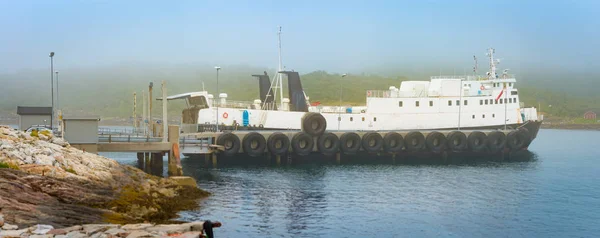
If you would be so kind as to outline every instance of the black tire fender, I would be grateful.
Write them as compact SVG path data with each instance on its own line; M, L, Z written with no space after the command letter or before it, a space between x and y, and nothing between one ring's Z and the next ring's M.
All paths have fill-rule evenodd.
M423 134L421 132L417 131L413 131L408 133L405 137L405 146L408 152L417 152L423 150L425 147L425 138Z
M261 155L265 152L266 146L266 141L264 137L264 136L257 132L250 132L243 138L242 145L243 150L249 155L255 157Z
M447 143L446 136L439 132L435 131L428 134L425 141L426 143L427 148L432 152L436 152L437 153L444 151L446 149Z
M287 136L280 132L275 132L268 137L267 144L268 151L275 155L283 155L288 152L290 145L290 141L288 137L289 136Z
M327 123L325 119L322 114L311 112L309 112L304 115L302 119L302 130L312 136L318 136L322 135L325 131L327 127Z
M375 132L369 132L365 134L364 134L362 138L362 146L365 151L369 153L375 153L380 152L383 146L383 139L381 135L379 133Z
M502 151L505 148L506 144L506 136L503 132L499 131L493 131L488 134L487 138L488 138L487 145L490 152L495 153Z
M293 137L291 141L291 146L293 151L298 155L306 155L310 154L313 150L314 145L314 141L312 136L304 132L297 132Z
M337 153L339 149L339 139L335 134L331 133L326 133L322 135L317 139L317 147L318 149L322 154L329 155Z
M398 153L402 151L404 147L404 138L399 133L393 132L388 132L383 138L383 147L385 152L390 153Z
M359 150L361 146L361 140L360 136L356 133L352 132L348 132L343 134L340 138L340 150L345 154L356 154Z
M450 150L456 152L458 152L466 150L468 146L468 142L467 137L463 132L459 131L451 131L447 136L447 145Z
M217 139L217 144L223 146L224 146L223 154L227 156L232 156L238 153L241 145L240 140L237 135L234 134L230 132L228 132L221 134Z
M514 151L519 150L525 148L528 141L527 135L526 132L524 132L519 130L515 130L508 133L506 141L507 145L507 147Z
M485 150L487 146L487 137L485 133L478 131L474 131L469 134L468 139L468 144L471 151L480 152Z
M521 127L520 129L519 127L519 132L523 134L523 136L526 141L524 148L528 147L531 143L532 141L532 137L530 132L527 128L523 127Z

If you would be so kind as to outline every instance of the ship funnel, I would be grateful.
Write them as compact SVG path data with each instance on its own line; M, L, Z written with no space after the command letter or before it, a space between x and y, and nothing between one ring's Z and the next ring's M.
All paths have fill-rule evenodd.
M298 72L290 71L282 71L278 73L283 73L287 75L288 81L288 86L290 101L290 111L308 112L307 100L304 93Z
M275 111L276 109L274 97L274 94L271 89L271 84L270 79L266 72L266 71L261 75L259 74L251 76L256 77L259 81L259 89L260 99L263 104L265 104L269 105L269 108L274 108ZM261 107L263 106L262 104Z

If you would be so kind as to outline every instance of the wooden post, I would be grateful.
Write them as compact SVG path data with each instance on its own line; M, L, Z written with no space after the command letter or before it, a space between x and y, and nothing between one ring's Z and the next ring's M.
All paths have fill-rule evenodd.
M144 152L144 161L145 159L144 166L144 171L148 173L150 173L151 163L150 164L151 158L151 153L149 152Z
M137 155L137 166L138 168L143 170L144 168L144 154L146 153L142 152L138 152Z
M336 154L336 164L340 164L341 162L341 154L342 153L338 152Z
M163 157L162 152L157 152L159 153L151 153L151 174L158 176L162 176L163 174Z
M396 153L392 153L392 164L396 164Z
M276 161L276 165L279 166L281 165L281 155L276 155L276 159L275 157Z
M175 125L169 125L168 128L168 140L171 145L171 150L169 151L168 162L168 176L181 176L183 175L179 149L179 126Z
M205 154L204 159L204 163L207 168L209 164L209 162L211 159L211 154L207 154L209 153Z
M213 167L217 167L218 158L217 153L212 153L212 163Z

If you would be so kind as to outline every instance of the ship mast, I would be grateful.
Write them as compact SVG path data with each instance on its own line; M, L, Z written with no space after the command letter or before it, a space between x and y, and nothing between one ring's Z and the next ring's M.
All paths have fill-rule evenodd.
M278 82L277 83L279 86L279 90L280 98L279 103L280 101L280 109L283 109L283 88L282 81L283 83L282 74L278 72L280 72L284 69L282 68L281 43L281 31L282 27L280 26L279 25L278 38L278 57L279 61L277 78Z
M490 75L488 75L488 78L491 79L496 79L496 64L499 63L494 60L494 58L493 54L495 53L495 49L493 48L489 48L488 51L487 55L489 56L490 64Z

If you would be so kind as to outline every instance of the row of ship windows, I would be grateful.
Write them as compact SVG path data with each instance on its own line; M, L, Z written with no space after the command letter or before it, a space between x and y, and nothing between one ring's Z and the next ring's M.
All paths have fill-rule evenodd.
M374 116L373 121L376 122L377 120L376 116L375 118ZM349 120L352 121L353 121L353 117L350 117ZM341 117L338 117L338 121L341 121ZM362 117L362 121L365 121L365 117Z
M377 119L375 116L373 119L374 123L375 121L376 123ZM352 121L353 121L353 117L350 117L349 120ZM482 118L485 118L485 114L482 114ZM492 118L495 118L495 114L492 114ZM472 119L475 119L475 115L472 115ZM341 121L341 117L338 117L338 121ZM365 121L365 117L362 117L362 121Z
M500 87L501 83L495 83L494 82L493 87ZM511 87L513 86L513 83L508 83L508 86Z
M497 104L512 103L516 103L518 99L514 98L505 98L503 99L496 100L490 99L480 100L480 105L487 105L492 104L490 105ZM452 106L453 105L453 101L452 100L448 100L448 106ZM468 100L464 100L462 105L467 106L468 104ZM415 101L415 106L418 107L420 106L420 101ZM460 106L460 100L456 100L455 104L456 106ZM399 101L399 107L403 107L403 101ZM433 108L433 101L429 101L429 106Z
M482 114L482 118L485 118L485 114ZM495 118L495 114L492 114L492 118ZM472 115L472 119L475 119L475 115Z

